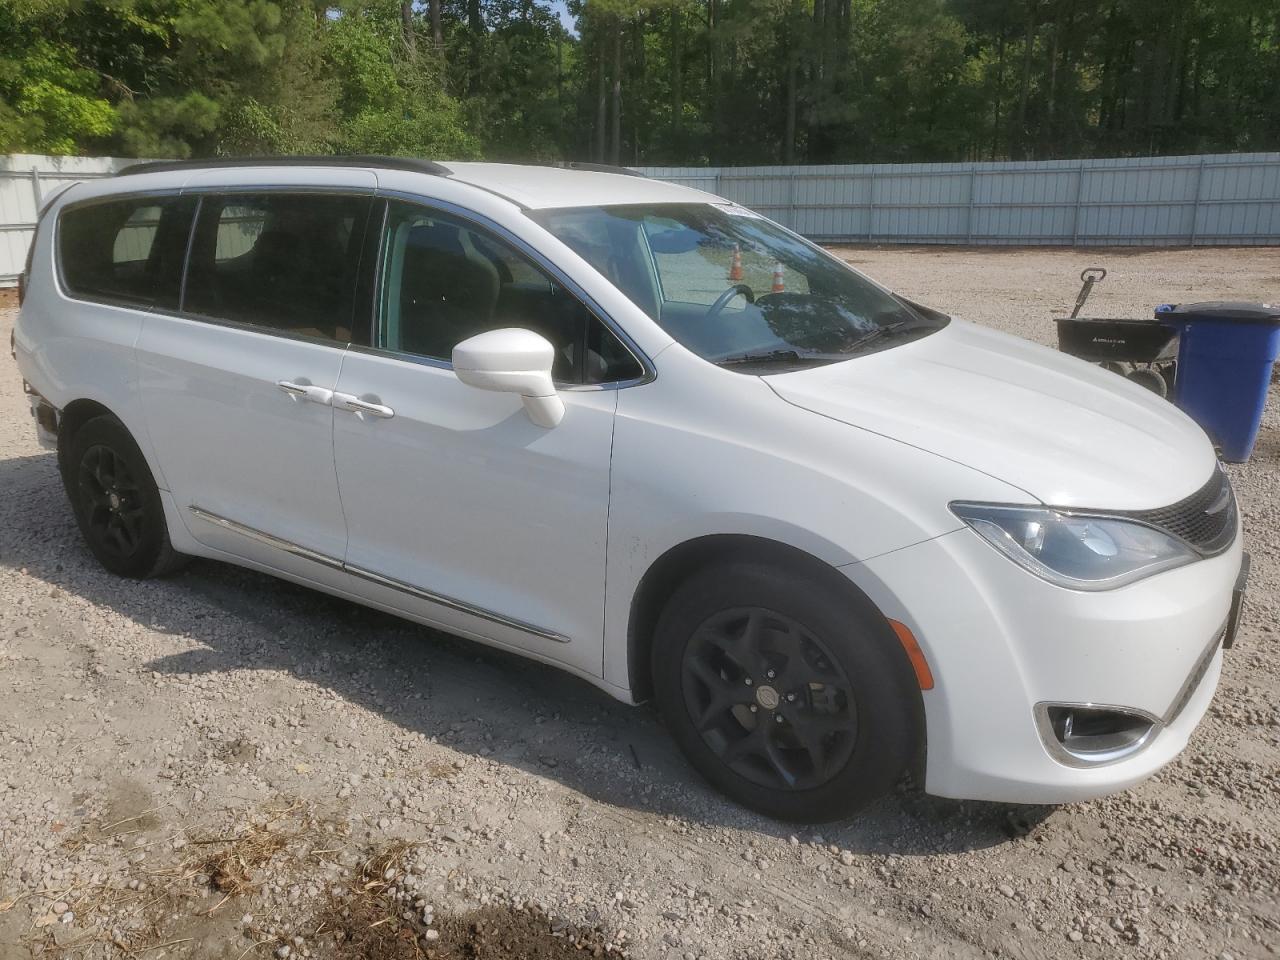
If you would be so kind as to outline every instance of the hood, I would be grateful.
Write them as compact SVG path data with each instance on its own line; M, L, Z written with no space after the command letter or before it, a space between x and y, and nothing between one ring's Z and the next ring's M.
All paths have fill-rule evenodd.
M889 437L974 468L1018 487L1045 503L1057 506L1126 510L1167 506L1198 490L1211 475L1217 458L1203 431L1171 403L1113 373L1037 344L955 319L942 330L923 339L840 363L763 378L781 398L801 408Z

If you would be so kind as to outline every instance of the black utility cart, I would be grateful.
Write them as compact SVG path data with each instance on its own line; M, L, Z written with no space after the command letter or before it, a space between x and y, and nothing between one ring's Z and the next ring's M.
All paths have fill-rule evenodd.
M1097 363L1146 387L1162 397L1169 397L1174 385L1178 340L1177 332L1152 319L1131 319L1080 317L1079 314L1095 284L1106 277L1107 271L1099 266L1084 270L1081 275L1082 287L1069 317L1057 319L1058 345L1061 351L1085 360Z

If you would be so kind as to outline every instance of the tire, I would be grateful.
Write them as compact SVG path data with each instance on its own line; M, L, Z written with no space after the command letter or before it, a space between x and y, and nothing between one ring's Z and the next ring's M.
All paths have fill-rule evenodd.
M1128 379L1140 385L1163 398L1168 395L1168 384L1162 373L1154 367L1134 368L1127 376Z
M923 739L918 685L904 653L884 617L854 587L759 562L737 561L700 571L674 592L657 622L653 648L654 698L674 738L695 769L715 787L746 808L782 820L816 824L846 817L890 790L915 757Z
M124 425L113 416L105 415L86 421L68 441L65 456L60 459L63 480L78 526L92 554L108 571L119 576L140 579L165 575L181 567L189 559L172 549L159 490L142 453Z

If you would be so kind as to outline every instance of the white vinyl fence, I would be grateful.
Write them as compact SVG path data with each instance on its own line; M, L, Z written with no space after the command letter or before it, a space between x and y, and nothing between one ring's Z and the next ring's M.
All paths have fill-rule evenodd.
M67 183L109 176L117 170L137 161L128 159L68 157L14 154L0 156L0 286L12 285L21 271L33 233L36 217L46 197Z
M1028 162L761 167L636 167L649 176L692 186L732 199L819 241L898 243L1194 246L1280 244L1280 152L1196 156ZM21 271L40 205L49 192L68 182L106 176L135 161L125 159L0 155L0 285L11 285Z
M1191 246L1280 244L1280 152L1193 156L1024 162L701 168L691 167L636 167L646 175L694 187L731 199L815 240L882 243L1109 245Z

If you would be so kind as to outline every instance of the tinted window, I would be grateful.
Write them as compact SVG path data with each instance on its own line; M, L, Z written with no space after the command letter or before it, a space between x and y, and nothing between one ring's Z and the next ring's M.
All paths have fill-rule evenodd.
M59 255L64 285L71 295L86 299L172 309L178 306L182 269L195 201L189 198L148 197L117 200L71 207L59 216Z
M522 253L464 221L406 204L392 203L383 242L382 290L380 296L380 346L392 350L450 362L454 345L478 333L505 327L524 327L545 336L557 350L552 376L561 383L603 383L639 377L644 371L624 345L585 306Z
M192 247L183 307L186 312L255 325L277 331L350 342L354 296L369 200L361 197L285 194L203 197Z

